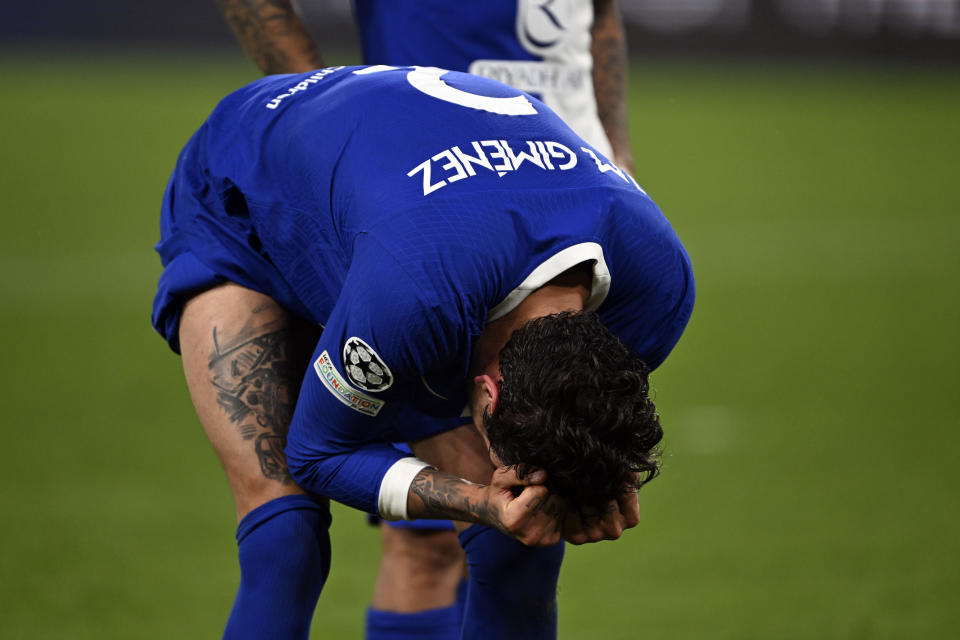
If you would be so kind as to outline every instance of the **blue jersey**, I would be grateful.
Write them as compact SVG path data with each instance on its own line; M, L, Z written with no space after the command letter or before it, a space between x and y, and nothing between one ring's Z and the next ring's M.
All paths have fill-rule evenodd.
M606 155L611 155L610 145L598 116L592 76L591 31L594 17L592 0L490 0L455 3L443 0L354 0L354 11L366 64L438 66L491 78L536 96L562 117L577 133Z
M402 456L389 442L415 440L451 427L466 403L465 382L473 345L487 322L509 313L528 294L572 266L589 261L593 266L593 289L586 306L653 368L661 363L678 339L693 308L693 284L688 257L668 222L634 180L609 163L536 99L494 81L433 68L348 67L264 78L226 97L183 149L165 197L159 251L165 267L154 306L154 324L176 350L180 309L188 297L225 279L265 293L291 311L324 327L301 391L288 437L287 460L304 472L297 479L308 490L374 513L383 474Z

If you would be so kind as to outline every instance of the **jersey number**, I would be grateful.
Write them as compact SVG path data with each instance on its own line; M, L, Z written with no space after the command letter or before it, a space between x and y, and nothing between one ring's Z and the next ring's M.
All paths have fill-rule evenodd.
M434 98L457 105L503 115L515 116L524 115L536 115L537 112L532 103L523 95L505 98L482 96L452 87L445 83L441 77L449 71L435 67L415 67L406 76L408 83L419 91ZM398 67L383 65L377 65L354 71L353 74L362 75L397 69Z

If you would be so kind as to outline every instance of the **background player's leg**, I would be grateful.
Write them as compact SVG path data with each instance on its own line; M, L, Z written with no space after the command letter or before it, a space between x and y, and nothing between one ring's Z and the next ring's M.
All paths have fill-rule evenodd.
M465 576L465 558L452 525L447 521L419 521L410 523L380 523L383 552L372 601L367 613L366 628L366 640L375 640L415 638L425 640L456 640L460 638L462 605L457 595L465 590L459 588Z
M239 525L237 535L242 580L224 635L228 638L307 638L313 612L329 567L329 508L325 501L308 496L290 479L283 450L296 396L319 332L288 313L269 297L233 284L226 284L197 295L185 305L181 319L180 338L185 376L198 417L224 468L234 496Z

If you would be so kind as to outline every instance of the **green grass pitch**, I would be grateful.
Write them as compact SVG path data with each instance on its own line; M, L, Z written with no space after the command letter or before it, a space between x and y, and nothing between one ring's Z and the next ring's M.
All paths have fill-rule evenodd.
M618 542L569 549L560 589L562 639L946 638L960 626L960 515L958 497L960 314L960 75L956 71L669 65L637 61L631 76L631 120L638 179L669 216L692 254L698 280L698 304L686 337L653 381L666 430L664 475L642 492L643 524ZM221 470L192 413L178 361L149 327L149 307L160 265L152 252L162 189L181 145L223 94L256 76L241 59L63 57L38 60L8 53L0 62L4 90L0 102L0 277L4 460L0 468L0 638L218 638L237 582L232 501ZM359 514L339 507L334 514L332 571L313 626L315 638L358 638L375 567L377 537Z

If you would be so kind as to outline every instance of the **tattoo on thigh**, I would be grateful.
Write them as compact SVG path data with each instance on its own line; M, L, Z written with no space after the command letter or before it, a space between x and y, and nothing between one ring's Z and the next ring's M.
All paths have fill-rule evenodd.
M211 383L217 390L218 403L245 441L251 439L264 476L284 483L291 482L284 455L285 444L299 383L299 373L292 364L288 348L291 341L290 331L286 329L263 333L243 332L228 342L222 342L215 327L213 333L213 351L208 365L212 373Z

